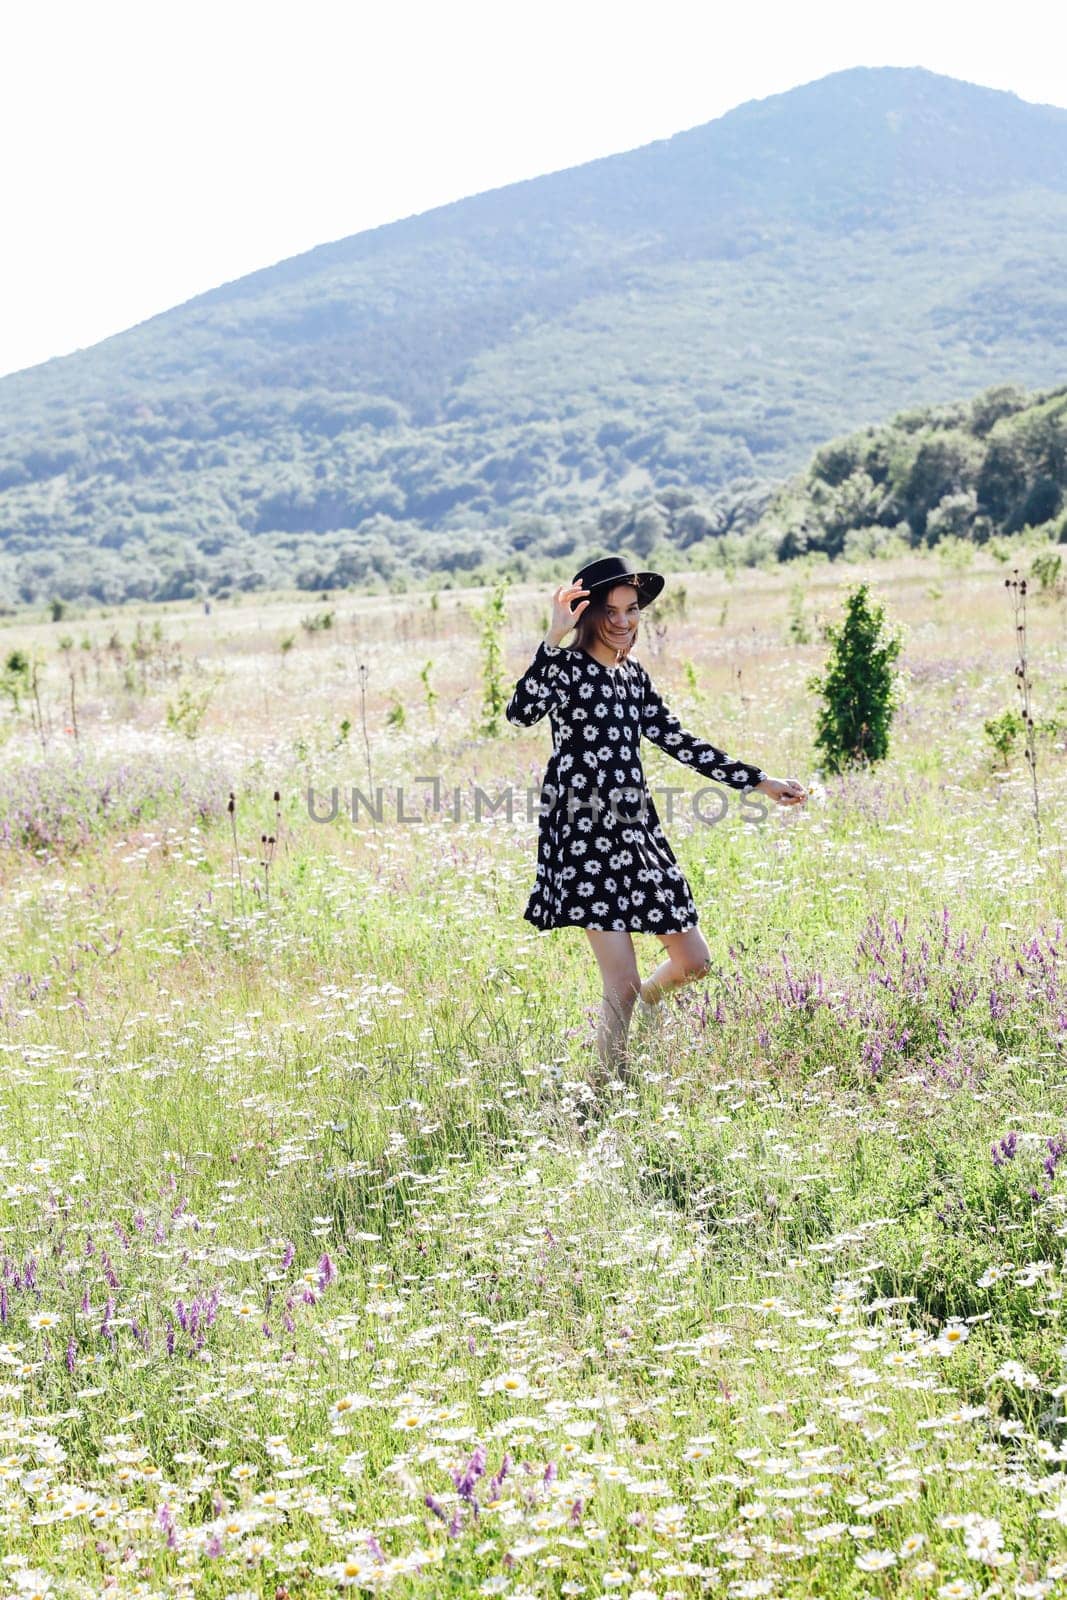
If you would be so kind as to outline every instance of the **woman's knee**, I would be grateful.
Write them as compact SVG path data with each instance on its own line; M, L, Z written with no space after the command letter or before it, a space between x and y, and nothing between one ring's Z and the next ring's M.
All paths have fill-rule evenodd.
M679 981L685 983L697 981L709 975L712 965L710 957L702 957L698 954L677 960L675 964L679 973Z

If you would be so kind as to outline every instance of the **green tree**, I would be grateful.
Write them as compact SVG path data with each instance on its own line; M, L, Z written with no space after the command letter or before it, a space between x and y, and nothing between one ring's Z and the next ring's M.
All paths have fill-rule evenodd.
M829 772L836 773L849 766L872 763L887 756L891 721L899 701L899 680L893 665L902 647L901 636L887 628L882 605L872 600L865 582L848 593L844 620L840 625L828 624L824 633L831 647L823 672L809 679L809 687L822 697L814 742Z

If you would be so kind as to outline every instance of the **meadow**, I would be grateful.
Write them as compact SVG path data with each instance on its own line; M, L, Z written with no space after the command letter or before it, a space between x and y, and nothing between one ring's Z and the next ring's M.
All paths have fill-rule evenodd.
M0 1595L290 1597L356 1593L533 1596L1040 1596L1067 1593L1067 931L1067 601L1054 584L1028 598L1029 657L1038 715L1039 834L1022 749L995 757L983 723L1015 705L1016 639L1002 561L952 548L845 567L807 561L742 573L674 574L635 650L684 724L771 773L811 785L805 808L703 825L680 803L668 832L695 892L714 970L671 1001L627 1080L597 1080L595 964L578 929L537 934L520 916L533 880L535 816L475 813L476 794L539 784L549 728L483 730L484 591L272 598L4 620L0 656L38 662L36 691L0 701ZM861 577L905 630L901 702L886 763L836 778L815 768L810 675L826 657L819 627ZM545 628L549 586L510 589L500 671L509 694ZM701 783L646 746L652 785ZM342 801L383 786L382 820ZM637 936L644 972L661 947Z

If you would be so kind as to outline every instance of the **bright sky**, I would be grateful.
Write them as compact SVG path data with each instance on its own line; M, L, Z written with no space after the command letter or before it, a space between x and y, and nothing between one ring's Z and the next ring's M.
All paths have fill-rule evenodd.
M0 375L85 346L217 285L315 246L461 197L641 145L713 119L732 107L855 65L919 66L1049 104L1067 103L1062 44L1053 47L1050 0L1014 0L1010 10L925 0L870 6L835 0L769 0L747 7L730 0L264 0L11 0L0 27L0 137L4 170L0 264Z

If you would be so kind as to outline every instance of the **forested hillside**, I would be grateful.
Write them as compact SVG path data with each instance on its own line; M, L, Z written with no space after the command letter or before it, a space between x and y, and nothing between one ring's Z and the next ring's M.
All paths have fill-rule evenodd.
M642 149L474 197L313 251L223 287L90 349L0 381L0 599L167 597L289 583L314 588L563 557L625 527L638 547L697 544L754 529L771 492L826 441L908 409L950 404L1004 383L1053 389L1067 372L1067 113L912 68L844 71ZM923 537L930 525L908 506L900 515ZM791 520L790 547L806 535Z
M812 549L834 556L879 554L892 541L906 545L932 544L949 535L984 544L993 534L1044 528L1052 539L1067 540L1067 387L1032 397L1010 385L991 388L969 403L905 411L883 427L870 427L829 443L816 453L808 469L773 497L756 533L781 557L791 557Z

